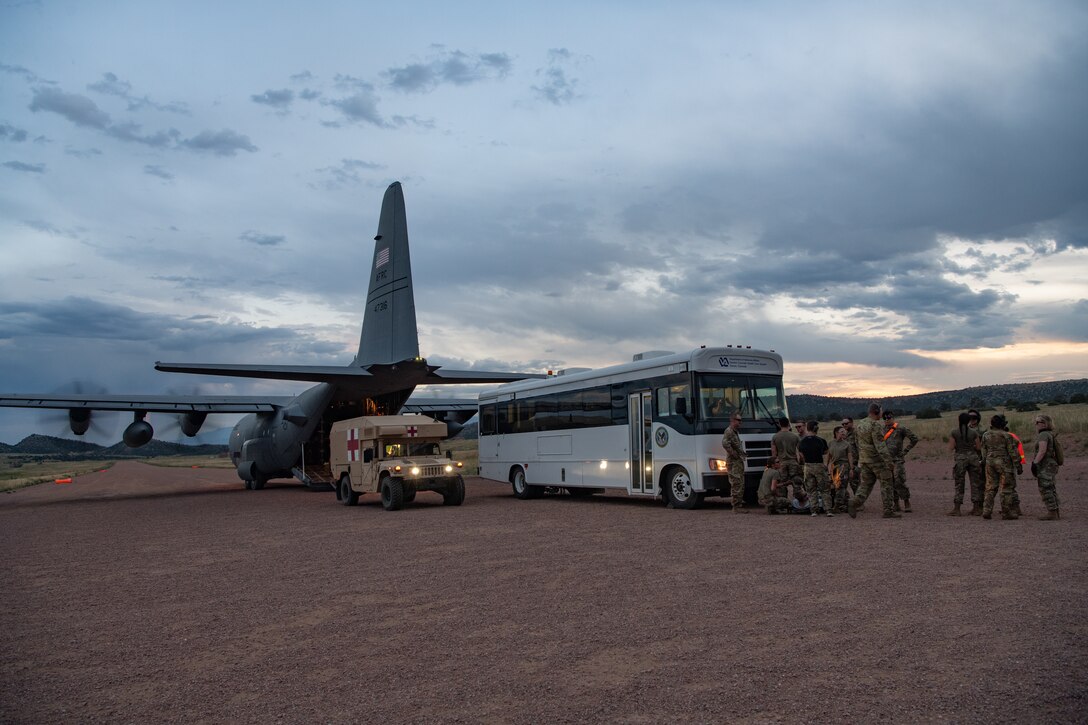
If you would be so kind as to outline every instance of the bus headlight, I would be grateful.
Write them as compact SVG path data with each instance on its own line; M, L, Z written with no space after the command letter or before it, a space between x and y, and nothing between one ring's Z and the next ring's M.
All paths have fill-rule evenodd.
M415 476L419 476L420 470L418 467L413 466L410 470L411 475Z
M728 472L728 465L727 461L721 459L711 458L709 461L709 467L711 471L724 472Z

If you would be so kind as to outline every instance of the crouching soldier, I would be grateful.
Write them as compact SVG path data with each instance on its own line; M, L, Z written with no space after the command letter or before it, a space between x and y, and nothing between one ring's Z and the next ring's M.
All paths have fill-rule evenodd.
M781 465L777 460L772 458L768 463L762 475L758 493L759 504L765 507L769 515L788 513L790 508L790 500L788 490L789 481L781 472Z

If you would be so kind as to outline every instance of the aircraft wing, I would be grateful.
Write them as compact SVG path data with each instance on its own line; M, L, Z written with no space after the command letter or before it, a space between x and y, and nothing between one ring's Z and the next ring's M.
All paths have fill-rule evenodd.
M431 369L428 377L439 377L442 384L458 384L503 383L535 378L547 378L546 374L515 373L480 371L466 371L450 370L443 368Z
M372 377L366 369L351 366L260 365L228 364L200 364L155 362L155 369L159 371L237 377L333 383L357 382L362 378Z
M52 409L84 409L98 411L134 411L172 413L202 412L207 413L267 413L289 404L293 398L286 396L224 396L168 395L17 395L0 394L0 407L10 407Z
M457 412L467 411L472 413L476 412L478 404L476 399L431 398L410 398L401 408L401 413L428 413L452 411Z

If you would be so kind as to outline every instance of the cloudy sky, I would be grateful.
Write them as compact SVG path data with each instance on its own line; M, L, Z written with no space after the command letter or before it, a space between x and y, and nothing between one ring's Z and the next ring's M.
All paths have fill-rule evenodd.
M382 192L395 179L405 186L422 354L432 362L458 367L537 370L618 363L637 351L733 343L778 350L787 360L787 392L883 395L1088 375L1088 5L1082 2L804 2L302 3L4 2L0 17L0 393L102 388L114 392L277 393L295 390L290 385L166 375L152 370L153 361L348 363L356 345ZM35 427L38 413L0 411L0 441L15 442Z

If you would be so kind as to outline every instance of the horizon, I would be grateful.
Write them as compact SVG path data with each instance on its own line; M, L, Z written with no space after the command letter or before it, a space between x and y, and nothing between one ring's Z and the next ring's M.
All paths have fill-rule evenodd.
M682 1L666 7L582 2L516 9L499 4L307 5L305 12L251 3L190 3L165 13L153 3L74 4L44 1L0 7L0 385L0 393L54 393L76 381L115 393L291 394L305 387L271 381L160 375L152 361L326 365L349 362L358 342L367 271L383 190L396 179L404 185L422 356L454 369L526 371L614 364L639 351L742 343L784 355L786 394L880 398L987 385L1088 378L1088 93L1088 6L1074 0L1045 0L1029 4L899 2L877 5ZM0 441L35 426L36 411L0 410Z

